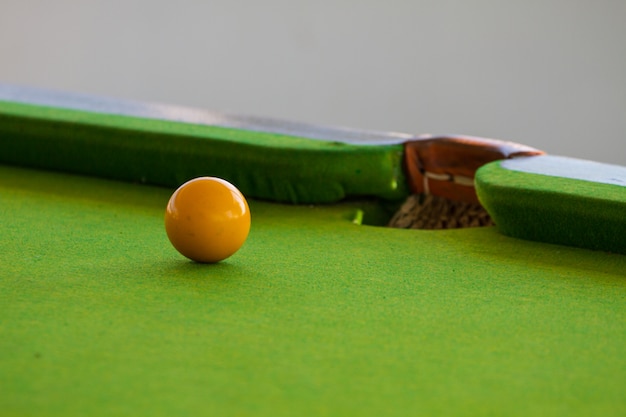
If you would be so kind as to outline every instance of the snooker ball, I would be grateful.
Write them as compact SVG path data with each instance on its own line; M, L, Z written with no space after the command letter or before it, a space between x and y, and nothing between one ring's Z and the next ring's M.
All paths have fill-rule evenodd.
M225 180L214 177L200 177L191 180L180 186L172 195L167 205L165 216L165 226L167 235L174 248L186 257L194 261L204 263L215 263L227 258L235 253L244 243L248 235L250 227L250 211L246 200L240 191L234 186Z

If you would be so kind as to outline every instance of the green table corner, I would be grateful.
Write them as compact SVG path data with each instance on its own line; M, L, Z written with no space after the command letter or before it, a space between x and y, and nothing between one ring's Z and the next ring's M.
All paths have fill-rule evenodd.
M163 226L164 209L172 189L0 165L0 415L7 416L351 416L445 415L450 416L626 416L626 256L520 240L503 236L494 228L435 231L400 230L352 223L358 209L368 215L378 209L373 202L294 206L251 200L252 228L247 242L232 258L215 265L198 265L183 258L169 244Z

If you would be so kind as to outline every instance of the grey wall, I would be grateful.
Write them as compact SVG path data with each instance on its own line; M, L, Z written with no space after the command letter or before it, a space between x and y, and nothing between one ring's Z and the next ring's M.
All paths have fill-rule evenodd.
M514 140L560 154L626 165L626 0L436 1L391 1L320 0L303 2L282 0L156 1L0 0L0 81L129 98L174 103L234 112L353 127L421 133L460 133Z

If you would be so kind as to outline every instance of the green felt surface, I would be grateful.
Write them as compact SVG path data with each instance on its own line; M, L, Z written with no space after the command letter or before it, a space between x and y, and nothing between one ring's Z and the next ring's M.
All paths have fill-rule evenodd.
M263 132L255 132L239 129L94 112L5 101L0 102L0 163L64 171L147 184L174 187L194 177L210 175L220 177L238 185L245 195L257 198L295 203L337 202L347 197L374 196L394 200L406 196L407 190L402 165L402 144L370 146L318 140Z
M351 222L358 204L310 207L251 202L253 221L250 237L239 253L217 265L198 265L185 260L168 244L163 227L163 212L170 190L0 166L0 398L0 414L17 416L128 415L170 416L397 415L617 416L626 414L626 256L531 242L505 237L492 228L432 232L357 226Z
M539 241L626 254L626 189L624 185L609 184L570 178L511 170L504 167L502 160L480 167L476 175L476 186L477 194L482 204L489 212L501 232L510 236ZM595 166L599 163L590 163L591 175ZM584 161L579 161L581 171L585 166ZM548 157L555 160L558 167L559 157ZM524 159L517 164L523 166ZM606 165L608 171L610 175L610 166Z

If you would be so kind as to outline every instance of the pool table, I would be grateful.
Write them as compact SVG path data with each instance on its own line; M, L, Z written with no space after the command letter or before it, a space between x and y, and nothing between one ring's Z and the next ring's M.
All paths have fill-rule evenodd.
M169 244L163 225L164 208L175 187L121 180L7 162L0 169L0 416L111 416L115 415L178 416L371 416L439 415L550 416L626 415L626 259L624 255L511 238L490 227L443 230L408 230L383 227L378 219L386 217L387 199L380 197L355 196L321 204L293 204L249 197L252 225L248 239L238 253L218 264L198 264L184 258ZM119 148L119 158L132 162L134 150ZM32 141L30 151L37 155L39 143ZM80 146L91 147L88 134Z

